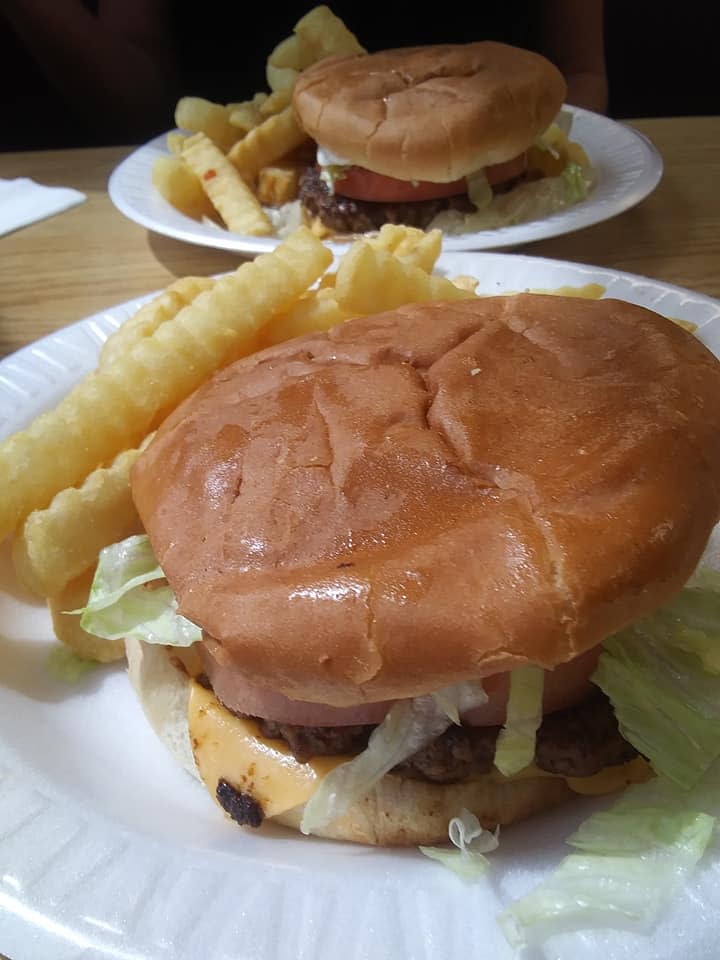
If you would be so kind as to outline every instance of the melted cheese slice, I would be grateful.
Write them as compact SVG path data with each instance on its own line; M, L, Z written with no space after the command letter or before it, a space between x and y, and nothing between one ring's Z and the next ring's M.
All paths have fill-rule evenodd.
M307 801L322 778L335 767L351 758L343 756L319 757L305 763L298 762L283 741L264 738L257 723L252 720L236 717L220 704L212 692L192 681L188 709L189 735L198 772L211 795L215 798L218 782L224 779L242 793L249 795L258 803L266 817L276 816Z

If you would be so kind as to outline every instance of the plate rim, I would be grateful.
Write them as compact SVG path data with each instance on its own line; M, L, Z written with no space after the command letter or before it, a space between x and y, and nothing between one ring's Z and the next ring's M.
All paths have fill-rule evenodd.
M41 770L32 767L32 778L24 777L28 765L9 743L0 736L0 783L9 788L19 807L27 808L38 823L41 816L47 818L43 830L71 831L77 828L77 816L87 827L82 842L89 848L91 843L102 843L103 833L108 827L102 811L86 804L78 809L69 796L63 797L61 788L46 780ZM531 263L537 271L547 267L568 274L568 283L591 276L649 286L663 292L668 291L713 309L720 317L720 300L684 287L641 275L588 264L526 255L466 251L443 253L438 261L439 272L453 273L458 269L452 262L474 260L491 268L501 262L522 273L523 264ZM0 938L0 950L9 951L13 960L34 960L57 957L60 945L68 946L61 932L48 923L47 929L34 931L35 938L28 938L28 919L7 911L0 898L0 916L6 924L7 941ZM38 360L37 348L48 345L59 336L66 335L95 324L96 349L100 348L102 327L111 325L115 314L130 311L155 295L158 291L128 299L97 313L82 318L60 331L45 336L0 361L0 376L10 362ZM198 872L197 857L190 858L181 846L173 847L153 839L152 850L163 857L162 871ZM287 896L296 897L298 884L292 886L288 877L269 869L267 878L257 882L271 902L287 903ZM454 888L438 875L434 874L428 885L441 904L450 905ZM298 909L301 916L313 916L320 924L322 912L315 914L311 899L317 892L315 884L307 884L307 890L301 890ZM143 840L132 828L115 826L116 830L106 841L130 847ZM97 953L97 940L94 947L78 947L77 957L126 957L125 953L112 950L112 944ZM279 938L276 949L262 954L262 960L291 960L291 955L282 951ZM0 817L0 854L6 849L7 834ZM332 901L338 909L338 922L348 919L341 901ZM45 790L54 801L37 814L33 812L41 801L48 798ZM15 950L15 943L23 943L23 936L29 945L26 953ZM140 960L151 960L151 954L144 952L134 955ZM353 959L367 956L359 949L350 955ZM0 811L7 799L0 789ZM137 949L147 950L147 944L142 943ZM93 901L84 900L86 910ZM68 377L66 387L75 381ZM63 951L63 959L72 955ZM496 953L498 960L506 954ZM394 876L393 883L401 882Z
M611 200L593 200L592 193L588 199L544 218L475 233L448 235L443 238L443 247L446 252L502 251L522 245L571 233L608 220L634 207L654 191L664 175L664 163L662 155L649 137L630 124L574 105L564 104L562 109L572 112L575 119L598 126L598 134L611 132L624 140L623 148L638 147L642 154L642 165L622 194ZM219 227L212 228L187 217L167 204L170 219L179 218L179 225L163 223L136 206L126 194L125 181L146 163L150 166L157 153L169 155L165 142L169 129L136 148L113 169L108 180L108 194L115 208L127 218L153 232L182 242L254 256L274 249L280 241L277 237L256 237L232 234ZM327 240L326 245L336 253L346 250L349 243ZM158 196L153 197L148 169L147 175L148 197L154 202L163 200ZM577 221L568 225L568 218ZM604 136L599 148L604 148Z

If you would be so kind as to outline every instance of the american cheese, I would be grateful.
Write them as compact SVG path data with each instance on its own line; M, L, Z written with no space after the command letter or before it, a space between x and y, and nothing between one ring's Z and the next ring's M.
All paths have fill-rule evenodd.
M273 817L306 802L314 791L318 782L332 769L349 758L344 756L317 758L307 763L298 762L283 741L264 738L255 722L234 716L219 703L212 692L192 680L188 708L189 734L198 771L209 792L215 797L219 780L224 779L241 792L250 795L261 807L266 817Z

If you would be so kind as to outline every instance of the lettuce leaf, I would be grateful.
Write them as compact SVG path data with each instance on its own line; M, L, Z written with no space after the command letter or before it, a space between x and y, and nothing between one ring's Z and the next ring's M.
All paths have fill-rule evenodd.
M499 846L498 836L499 827L494 833L484 829L474 814L463 808L458 816L451 818L448 827L448 836L455 849L444 847L420 846L419 850L426 856L437 861L465 879L473 879L485 873L489 867L489 860L483 855L494 850Z
M514 669L510 676L510 686L505 723L497 738L494 765L504 776L509 776L527 767L535 759L536 733L542 721L544 678L544 670L536 666L525 666Z
M683 590L661 610L606 640L593 680L606 693L613 705L623 736L649 760L654 770L681 786L691 788L720 756L720 683L718 679L718 641L720 637L720 591L692 586Z
M356 802L366 796L386 773L442 734L462 711L485 702L486 696L480 684L458 684L432 694L421 696L414 699L397 701L391 708L382 723L373 730L367 748L353 759L335 768L323 779L305 807L300 828L307 835L340 818Z
M546 881L524 897L514 902L500 917L500 924L507 940L514 947L538 944L554 934L601 927L622 928L646 933L666 903L701 858L713 834L716 818L704 811L709 797L717 793L717 772L707 782L690 795L665 779L629 787L619 801L609 810L590 817L567 842L582 852L567 856Z
M201 639L201 629L178 613L176 599L171 589L164 581L164 574L155 557L147 535L135 535L102 550L86 607L79 611L81 626L90 633L108 639L121 639L132 637L151 643L176 646L189 646ZM158 581L152 588L146 585Z

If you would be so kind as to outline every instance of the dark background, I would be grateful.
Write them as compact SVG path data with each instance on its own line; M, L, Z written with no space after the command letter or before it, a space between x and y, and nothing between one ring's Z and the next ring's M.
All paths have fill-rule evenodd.
M266 89L265 63L276 42L290 34L296 21L313 6L312 0L302 3L214 4L174 0L167 35L179 70L172 91L149 117L138 117L135 124L100 124L97 118L67 106L49 84L43 73L0 16L0 150L11 150L141 142L173 126L173 107L178 95L191 94L223 102L245 100L257 91ZM711 114L720 114L720 76L715 4L690 0L682 4L644 0L605 0L605 42L609 87L609 116L617 118ZM487 37L533 48L532 20L538 2L503 4L474 1L454 4L443 0L432 8L383 3L332 2L328 4L370 51L389 47L438 42L464 42Z

